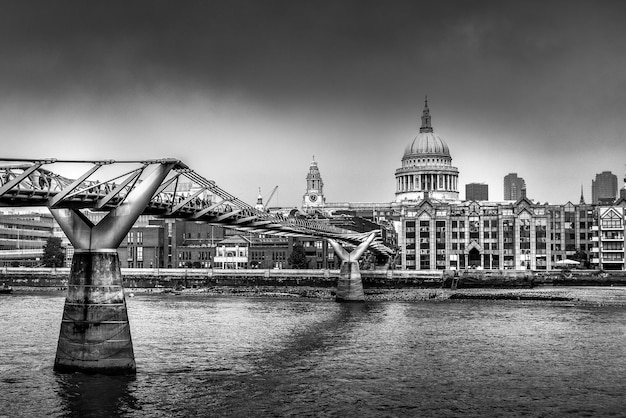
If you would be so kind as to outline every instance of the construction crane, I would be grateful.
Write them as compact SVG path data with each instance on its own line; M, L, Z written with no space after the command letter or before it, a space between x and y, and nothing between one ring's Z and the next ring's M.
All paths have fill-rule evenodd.
M278 185L274 187L274 188L267 199L265 199L265 203L263 207L265 211L267 208L276 191L277 191Z

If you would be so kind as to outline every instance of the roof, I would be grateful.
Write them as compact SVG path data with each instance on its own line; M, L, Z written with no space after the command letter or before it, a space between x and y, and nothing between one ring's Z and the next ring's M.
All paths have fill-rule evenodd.
M411 156L427 156L425 157L438 156L451 157L448 146L441 137L433 132L421 132L406 146L403 158Z
M233 235L235 236L230 236L218 242L218 246L227 245L246 245L246 246L250 244L250 241L244 237L240 235Z

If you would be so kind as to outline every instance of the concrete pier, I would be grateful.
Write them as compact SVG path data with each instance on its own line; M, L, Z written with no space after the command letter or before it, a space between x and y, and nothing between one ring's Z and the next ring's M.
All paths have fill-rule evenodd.
M342 261L339 278L338 277L336 296L335 300L338 302L364 302L365 298L361 276L358 261Z
M114 250L97 252L76 252L73 257L54 367L55 372L77 372L111 374L134 374L136 369L126 305L118 255Z
M78 209L58 208L49 207L52 214L75 248L68 283L68 288L54 369L60 372L75 372L114 374L130 374L136 370L118 255L116 250L169 172L175 164L171 162L155 163L154 170L128 192L123 202L95 224Z
M346 251L338 242L332 239L328 239L338 258L342 259L337 285L336 302L364 302L365 298L363 288L362 280L358 261L375 237L375 233L373 233L355 249L351 252Z

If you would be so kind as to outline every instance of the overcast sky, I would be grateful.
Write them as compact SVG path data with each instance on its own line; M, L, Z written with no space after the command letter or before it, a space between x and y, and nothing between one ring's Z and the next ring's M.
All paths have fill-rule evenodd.
M264 1L30 1L0 2L0 131L3 157L101 159L128 159L177 158L243 200L254 204L260 186L265 196L278 184L279 188L272 205L299 205L306 188L305 180L313 154L323 177L327 201L386 202L394 200L396 170L400 165L405 146L418 134L424 96L428 95L434 131L447 142L458 170L461 195L468 182L488 182L491 201L503 198L503 176L512 171L525 178L530 199L552 203L579 202L581 184L587 201L591 201L591 181L595 174L607 170L617 174L621 188L626 166L626 1Z

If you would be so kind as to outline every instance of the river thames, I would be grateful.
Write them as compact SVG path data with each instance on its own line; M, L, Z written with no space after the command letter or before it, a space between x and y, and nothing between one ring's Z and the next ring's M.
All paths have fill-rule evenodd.
M340 416L379 417L517 415L537 416L623 416L626 410L626 307L608 304L543 301L483 301L479 300L403 302L370 301L363 304L340 304L327 300L310 299L225 297L139 294L127 300L137 366L137 376L125 377L56 373L52 371L65 294L18 293L0 298L0 417L95 417L126 416L155 417L220 416Z

